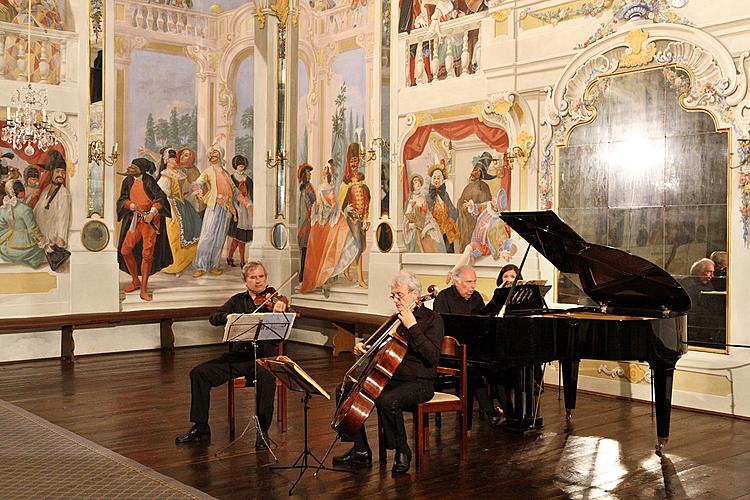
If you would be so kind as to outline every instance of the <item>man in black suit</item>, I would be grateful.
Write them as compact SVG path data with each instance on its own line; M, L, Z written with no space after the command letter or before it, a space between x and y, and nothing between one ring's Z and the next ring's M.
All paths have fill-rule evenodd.
M469 266L461 266L454 271L451 276L453 282L452 286L441 291L435 299L433 308L436 312L446 314L471 315L480 315L485 306L484 301L480 293L476 291L477 279L476 272ZM501 417L492 404L486 386L485 375L492 379L492 374L485 374L479 369L470 369L468 374L469 396L469 408L473 408L473 396L477 399L480 409L489 419L491 426L500 425ZM472 422L472 412L470 411L467 420L467 426L471 430Z
M272 422L275 391L275 377L265 370L256 371L253 342L231 342L227 353L196 366L190 371L191 391L191 402L190 421L195 424L186 432L175 439L177 444L199 441L205 438L210 440L210 429L208 421L211 388L219 386L235 378L245 376L248 380L257 379L256 392L256 413L260 426L256 440L256 449L261 450L267 449L267 434ZM252 313L259 307L255 305L255 300L267 287L267 274L262 262L255 261L246 263L242 270L243 279L247 290L234 295L222 306L210 316L209 321L214 326L226 325L228 315L234 313ZM256 354L260 357L274 357L277 341L258 341ZM257 312L284 312L287 308L285 303L279 300L274 304L266 304Z

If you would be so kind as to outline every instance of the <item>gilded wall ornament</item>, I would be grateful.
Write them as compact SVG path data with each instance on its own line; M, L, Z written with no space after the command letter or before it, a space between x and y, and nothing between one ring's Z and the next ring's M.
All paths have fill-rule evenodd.
M650 63L654 58L656 51L656 47L654 42L646 43L649 37L648 33L640 29L636 29L628 33L625 38L626 48L620 59L620 65L623 67L638 67Z

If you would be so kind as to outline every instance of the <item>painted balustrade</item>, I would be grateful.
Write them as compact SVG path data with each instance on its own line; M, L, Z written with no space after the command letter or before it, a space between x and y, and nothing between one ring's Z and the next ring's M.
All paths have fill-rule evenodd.
M146 1L130 0L116 1L119 10L125 13L124 24L134 32L142 31L144 36L150 36L162 34L172 37L176 35L183 38L183 42L200 41L215 38L216 30L217 16L211 13L191 10L178 6ZM118 19L118 24L124 20Z
M413 30L410 34L400 34L398 42L405 55L405 73L401 86L408 86L432 84L439 81L463 77L476 73L481 69L479 53L481 42L480 36L482 21L487 18L481 14L470 15Z
M78 45L78 37L76 33L32 27L31 32L31 81L53 85L63 85L69 83L75 83L75 78L71 79L71 75L75 76L75 72L68 68L68 64L73 64L77 57ZM12 23L0 22L0 48L2 52L0 59L0 79L6 80L27 81L27 58L28 42L27 27Z

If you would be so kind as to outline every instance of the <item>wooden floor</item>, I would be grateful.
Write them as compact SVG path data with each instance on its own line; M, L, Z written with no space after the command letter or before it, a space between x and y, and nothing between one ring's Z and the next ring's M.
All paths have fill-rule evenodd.
M582 394L572 424L567 424L555 388L547 388L540 408L546 424L542 432L521 436L490 428L486 421L476 420L469 446L469 463L460 465L453 417L445 417L442 431L433 432L429 459L421 472L393 478L390 472L392 456L386 465L376 463L353 474L323 472L316 478L309 472L294 492L301 497L350 498L636 498L726 498L750 497L750 422L677 410L672 413L672 435L664 458L654 455L655 425L648 405ZM189 368L223 351L220 346L179 349L174 356L148 352L78 357L75 367L65 367L55 360L0 365L0 397L58 425L169 476L219 498L285 498L295 472L273 473L266 468L271 455L254 453L254 435L239 442L218 458L213 453L228 442L225 388L213 390L211 420L213 438L210 445L174 445L174 437L189 428ZM326 349L291 344L286 351L331 393L352 361L348 355L333 360ZM280 443L277 452L281 466L292 463L303 447L302 407L296 393L289 393L289 431L282 435L276 422L270 435ZM329 401L314 398L310 418L310 442L312 451L321 458L334 436L329 424L335 405ZM253 389L238 391L239 429L249 420ZM368 426L372 443L377 439L369 421ZM335 452L346 450L346 445L338 444Z

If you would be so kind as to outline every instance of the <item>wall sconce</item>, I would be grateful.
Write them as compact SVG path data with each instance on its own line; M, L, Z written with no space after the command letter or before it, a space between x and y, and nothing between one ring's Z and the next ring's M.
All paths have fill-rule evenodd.
M109 156L105 156L104 151L104 142L101 140L94 140L89 143L88 150L88 161L96 163L103 162L105 165L110 166L114 165L117 161L119 157L119 145L116 141Z
M504 155L504 163L503 168L507 168L507 169L512 171L514 166L514 160L518 162L521 166L525 166L527 159L527 154L525 150L519 146L514 146L506 151Z
M389 147L389 143L387 140L380 138L375 138L370 141L370 146L366 152L360 148L360 157L366 162L374 161L376 157L376 147L382 150L383 148L388 149Z
M287 163L287 158L283 150L276 152L275 157L270 150L267 151L266 164L267 168L272 169L277 167L282 167Z

